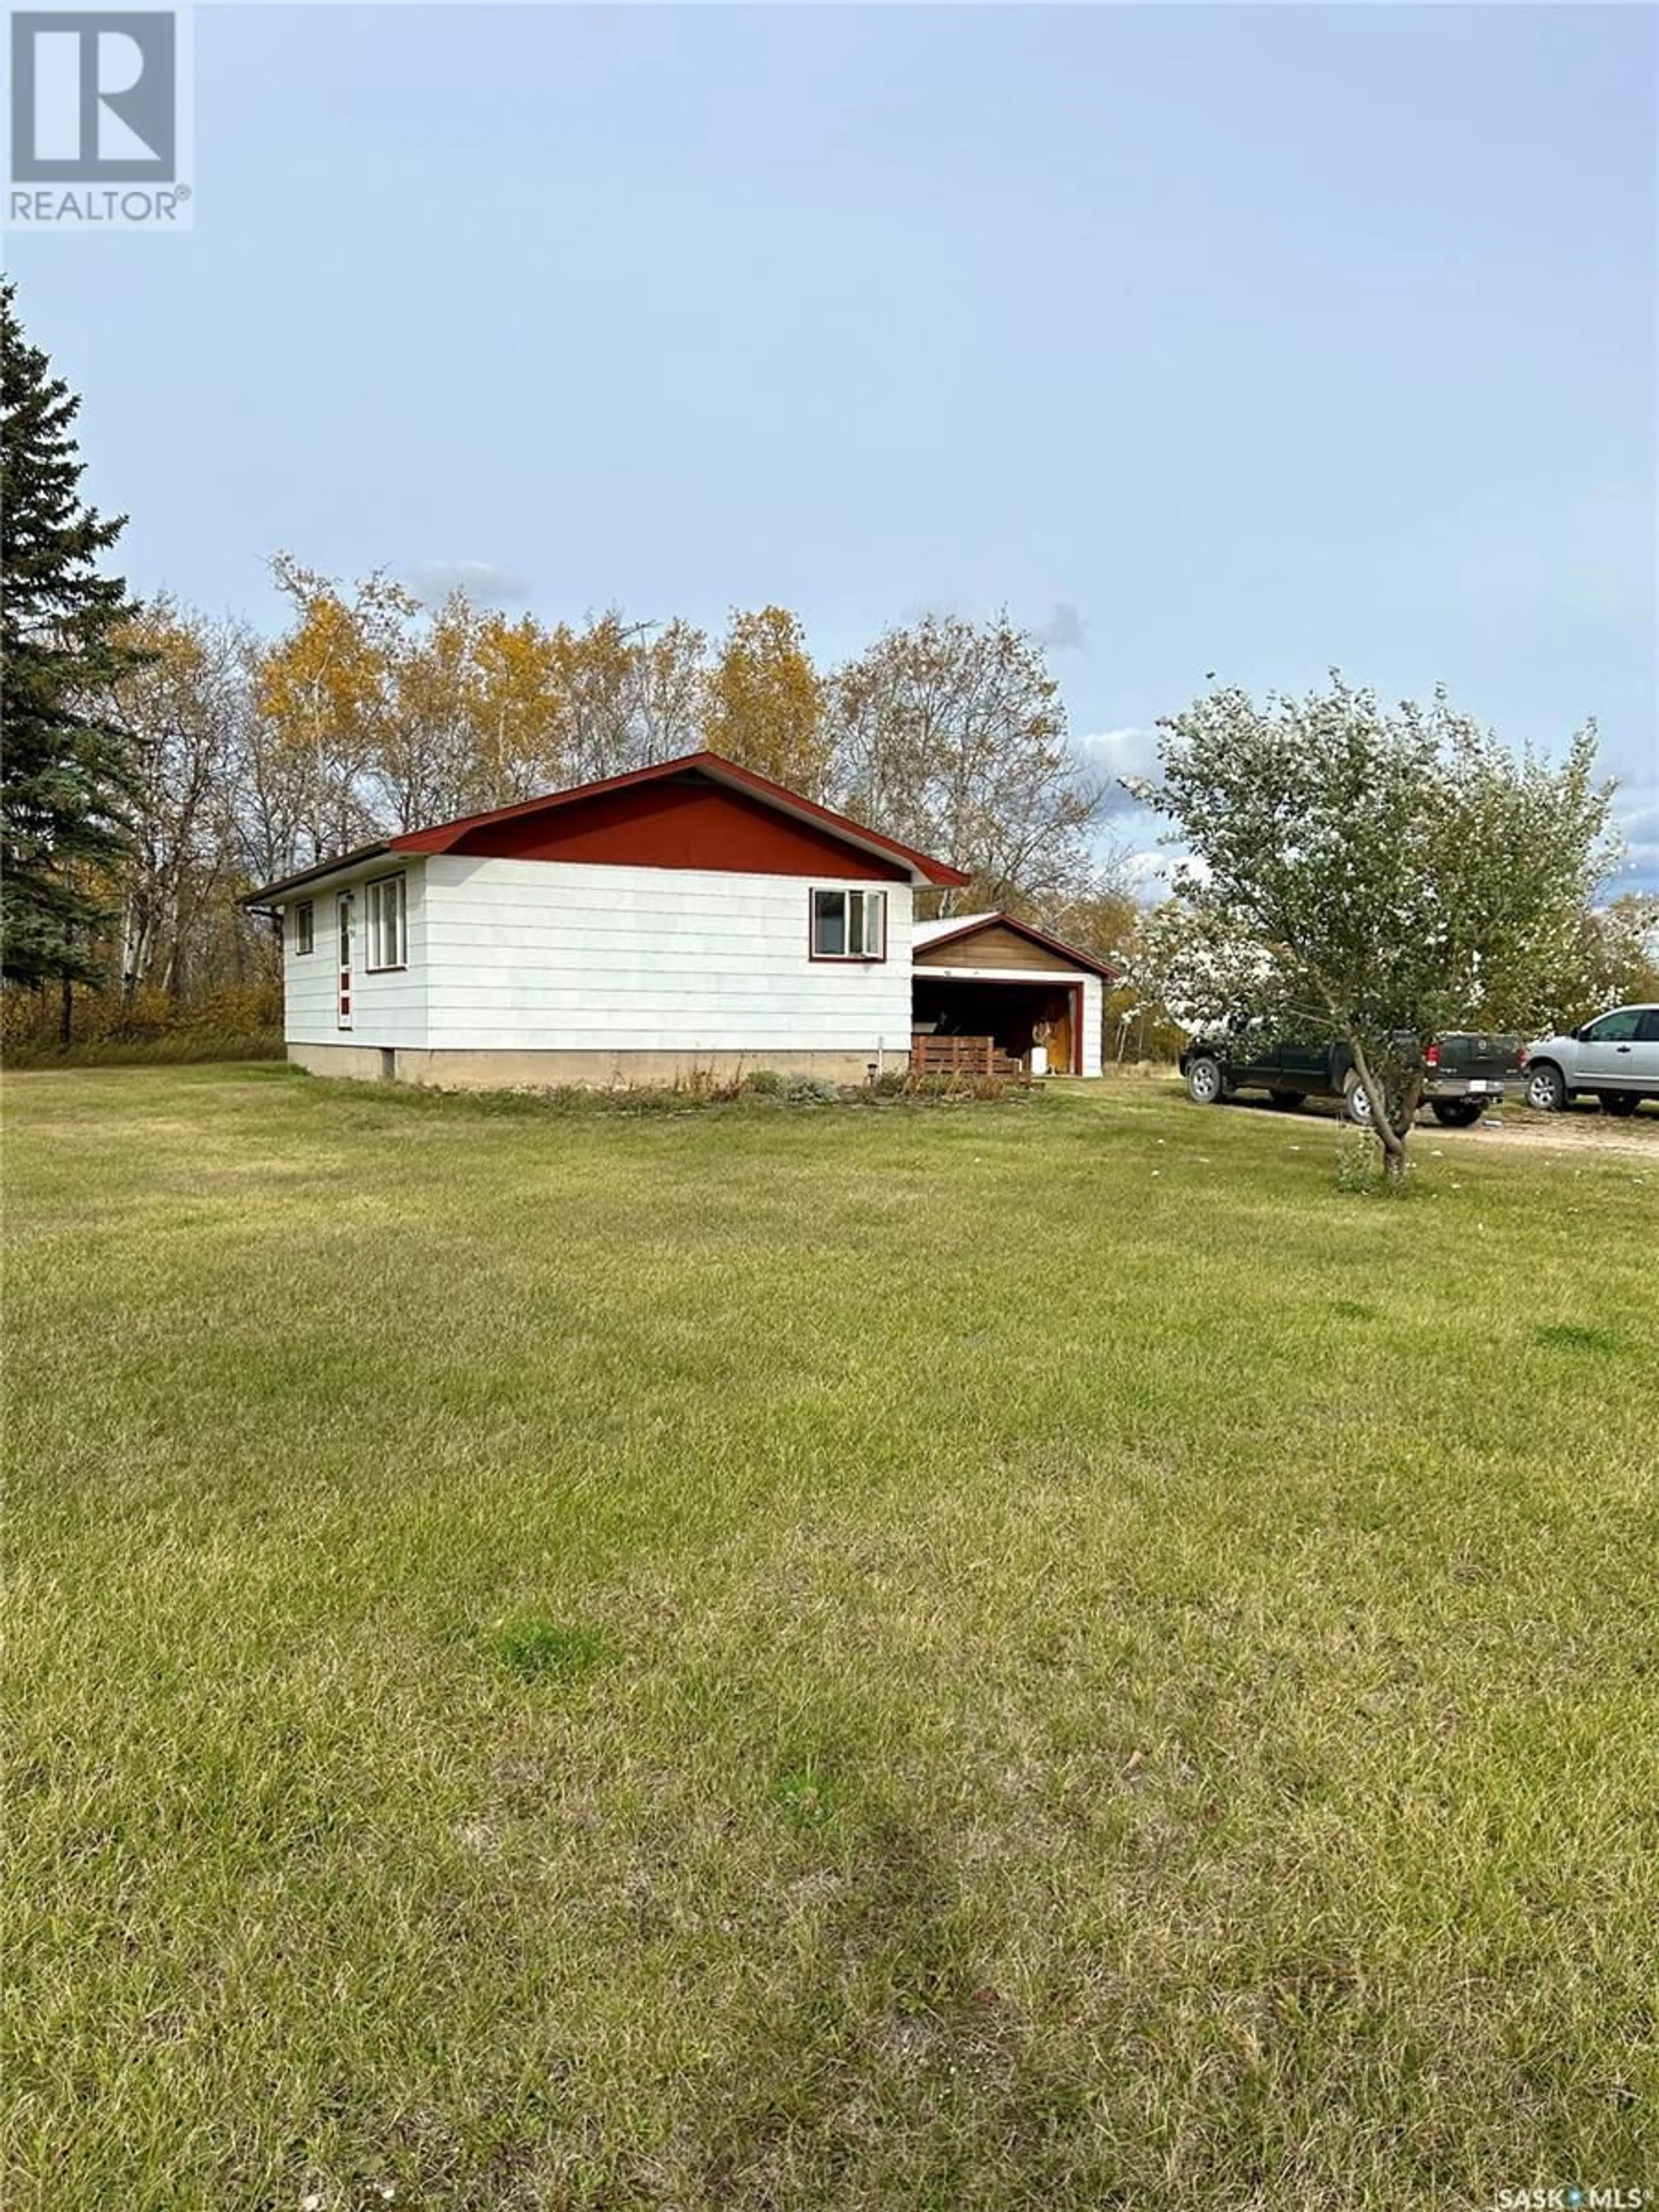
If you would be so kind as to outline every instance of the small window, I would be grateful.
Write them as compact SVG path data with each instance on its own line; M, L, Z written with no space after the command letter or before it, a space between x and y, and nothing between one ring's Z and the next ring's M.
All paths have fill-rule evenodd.
M1584 1041L1597 1043L1622 1042L1635 1039L1641 1018L1638 1010L1621 1010L1593 1022L1584 1032Z
M407 965L405 877L399 874L373 880L366 885L368 941L368 965L371 970L397 969Z
M299 956L309 955L314 951L314 906L312 901L298 902L291 910L291 940L295 952Z
M1643 1013L1637 1037L1642 1042L1659 1043L1659 1007L1648 1010Z
M811 957L821 959L884 960L885 955L885 893L874 891L814 890L811 896Z

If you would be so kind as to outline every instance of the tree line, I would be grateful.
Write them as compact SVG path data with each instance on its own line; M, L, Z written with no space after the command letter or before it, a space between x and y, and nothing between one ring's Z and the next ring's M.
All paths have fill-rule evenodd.
M0 291L4 358L4 973L9 983L71 995L76 986L179 1002L275 974L269 931L238 905L247 889L377 838L708 748L968 871L970 890L950 896L1111 933L1128 912L1095 847L1105 787L1079 763L1041 644L1004 613L985 622L937 614L892 629L838 667L816 664L799 617L778 605L735 611L717 637L683 617L636 620L614 607L577 623L507 615L456 592L433 607L386 572L342 583L281 552L270 565L287 615L276 635L161 596L140 605L101 567L123 526L84 507L73 427L79 403L22 334L9 285Z
M972 899L1055 914L1098 894L1102 874L1091 841L1103 793L1073 756L1057 690L1037 645L1003 615L984 623L934 616L890 631L842 667L816 665L797 616L776 605L736 612L716 639L682 618L646 623L612 609L578 625L503 615L456 592L432 609L383 573L345 586L280 555L272 565L289 617L276 637L161 599L135 611L118 634L128 663L111 687L110 714L135 740L134 840L122 873L118 966L125 985L189 992L234 961L241 891L363 842L708 748L969 872Z

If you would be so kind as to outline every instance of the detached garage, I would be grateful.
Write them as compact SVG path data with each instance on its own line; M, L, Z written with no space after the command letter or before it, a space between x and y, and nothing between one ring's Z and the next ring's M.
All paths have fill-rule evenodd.
M971 1041L978 1041L988 1071L1097 1076L1101 1073L1103 991L1116 981L1114 972L1091 957L1004 913L948 917L915 926L912 952L913 1061L919 1069L960 1060Z

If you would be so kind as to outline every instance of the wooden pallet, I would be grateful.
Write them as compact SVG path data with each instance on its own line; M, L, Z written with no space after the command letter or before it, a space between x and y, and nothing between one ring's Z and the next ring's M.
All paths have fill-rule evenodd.
M951 1074L969 1078L994 1078L1018 1081L1030 1079L1026 1062L1000 1049L990 1036L949 1036L929 1033L913 1035L911 1071L919 1075Z

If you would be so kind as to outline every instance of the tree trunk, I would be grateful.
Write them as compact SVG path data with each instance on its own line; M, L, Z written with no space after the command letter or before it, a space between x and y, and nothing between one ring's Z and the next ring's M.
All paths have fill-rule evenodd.
M130 896L124 905L122 932L122 969L121 991L124 1006L131 1007L137 985L137 933L133 901Z
M74 987L72 976L66 971L60 976L59 1025L59 1050L66 1053L72 1042Z
M1393 1125L1403 1146L1408 1133L1414 1125L1416 1115L1422 1103L1425 1084L1424 1073L1420 1066L1409 1079Z
M1406 1141L1420 1095L1421 1074L1413 1078L1401 1103L1403 1126L1396 1126L1396 1118L1391 1115L1384 1086L1372 1073L1362 1043L1358 1038L1350 1038L1349 1042L1358 1076L1370 1103L1370 1125L1383 1146L1386 1181L1395 1188L1403 1182L1407 1166Z

